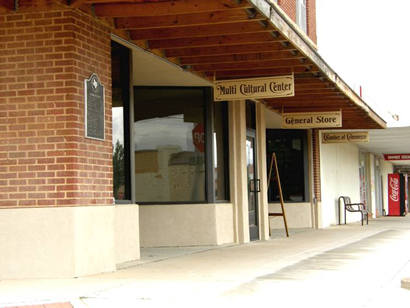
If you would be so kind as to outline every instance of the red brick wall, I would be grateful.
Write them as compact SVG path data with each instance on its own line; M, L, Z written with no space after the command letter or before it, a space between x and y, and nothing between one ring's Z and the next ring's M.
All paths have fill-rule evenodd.
M314 197L315 197L317 201L321 201L321 183L320 162L320 131L317 129L313 129L312 132L312 146L313 174L313 183Z
M110 42L109 29L80 12L69 10L28 11L23 8L18 12L0 16L0 206L12 207L19 206L53 206L105 204L112 204L112 156L111 133L111 87ZM95 141L84 137L84 79L89 77L92 72L96 72L105 87L106 115L105 141Z
M278 0L278 3L282 10L295 22L296 22L296 0Z
M316 29L316 0L306 0L307 12L307 29L308 33L307 34L310 39L314 42L317 43ZM278 0L278 3L282 10L296 23L296 0Z
M307 29L308 33L307 33L310 39L317 44L316 25L316 0L306 0L307 8Z

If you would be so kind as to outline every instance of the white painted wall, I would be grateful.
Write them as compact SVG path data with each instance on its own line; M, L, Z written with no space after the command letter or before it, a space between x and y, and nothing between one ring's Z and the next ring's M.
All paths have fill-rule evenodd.
M140 231L141 247L191 246L202 245L219 245L233 242L233 213L232 204L226 204L219 203L215 204L180 204L158 205L140 205Z
M321 144L321 186L322 198L321 207L319 211L319 227L325 227L338 223L338 216L337 209L338 197L344 195L350 197L352 202L359 202L360 198L359 162L359 150L356 144ZM353 213L347 212L347 222L360 221L361 217L361 213ZM343 212L342 214L342 224L343 222Z
M312 228L313 226L312 222L311 205L309 202L304 202L302 203L284 203L285 212L288 228ZM271 229L280 229L284 228L283 217L277 216L279 217L269 217L269 223ZM281 213L281 208L280 203L269 203L269 213Z
M115 256L117 268L122 264L136 260L140 258L140 249L139 226L139 214L138 205L131 204L123 205L116 205L115 210Z
M129 205L124 213L124 207L110 206L94 206L43 208L0 209L0 279L47 278L63 278L84 276L104 272L115 271L117 263L132 261L139 257L139 243L134 240L138 238L138 219L138 205ZM116 254L117 249L122 252L121 256ZM125 228L120 228L120 223ZM121 241L116 240L121 237Z
M256 122L257 130L256 128L257 146L258 147L257 154L257 159L258 177L260 180L260 192L258 197L259 203L258 211L259 233L261 240L269 240L269 220L268 215L269 211L268 198L267 176L266 139L266 113L268 110L265 105L261 103L256 103Z

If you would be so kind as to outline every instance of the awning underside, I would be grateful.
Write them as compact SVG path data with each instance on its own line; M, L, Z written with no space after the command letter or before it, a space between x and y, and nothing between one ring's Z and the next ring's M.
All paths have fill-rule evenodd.
M312 47L278 14L278 8L268 0L253 0L247 1L233 0L125 0L69 0L64 2L72 7L78 7L112 24L116 34L179 65L183 68L210 80L245 78L294 74L295 78L295 96L290 98L265 99L266 104L277 112L330 111L342 110L343 118L343 128L385 128L385 122L365 104L326 64Z

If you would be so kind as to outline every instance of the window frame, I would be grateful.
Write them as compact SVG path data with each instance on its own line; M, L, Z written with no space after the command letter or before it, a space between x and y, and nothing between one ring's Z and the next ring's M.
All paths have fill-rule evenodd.
M214 114L214 110L215 104L225 104L222 109L222 113L224 120L222 124L224 133L223 137L224 143L223 155L224 165L224 174L225 184L224 182L225 190L225 199L218 199L217 200L215 186L213 190L213 195L214 201L211 203L226 203L230 202L230 194L231 196L230 187L230 173L229 158L230 160L229 153L230 149L229 148L229 112L228 101L214 102L211 98L212 102L212 107L211 112L213 121L211 126L210 136L212 145L211 150L212 150L211 157L212 155L211 166L211 171L213 175L212 183L215 183L214 171L213 167L214 163L213 156L214 149L213 144L213 138L214 118L215 120Z
M116 47L120 55L120 82L123 99L123 123L124 145L124 161L125 191L126 199L116 199L114 195L114 189L113 192L113 200L114 204L128 204L132 203L132 195L131 156L131 145L130 122L130 72L131 68L130 67L132 56L131 50L127 47L111 39L111 50ZM113 180L113 189L114 187L114 178ZM114 169L113 174L114 176Z
M307 0L296 0L296 23L304 33L308 34L308 29L307 10Z

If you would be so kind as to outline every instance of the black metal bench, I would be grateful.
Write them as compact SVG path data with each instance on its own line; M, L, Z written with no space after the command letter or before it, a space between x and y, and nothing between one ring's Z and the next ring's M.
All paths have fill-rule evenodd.
M361 214L361 225L363 225L364 218L366 217L366 222L368 225L368 216L369 214L364 204L365 203L352 203L350 197L346 196L341 196L338 198L339 214L339 225L341 224L340 219L340 213L341 201L343 202L344 214L344 222L346 225L346 213L347 211L352 212L360 212Z

